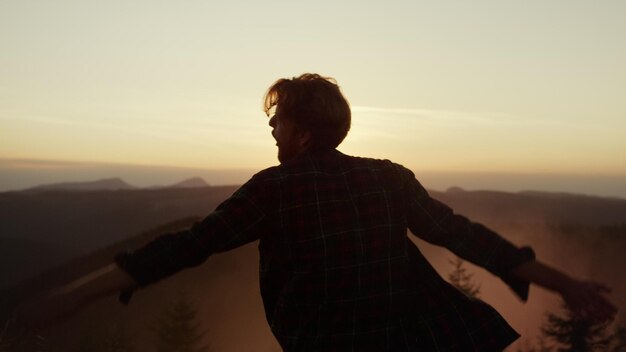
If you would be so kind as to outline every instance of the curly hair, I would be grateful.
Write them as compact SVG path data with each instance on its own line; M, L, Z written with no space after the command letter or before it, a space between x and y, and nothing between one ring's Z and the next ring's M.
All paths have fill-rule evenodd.
M312 137L312 143L317 148L336 148L346 136L350 128L351 122L351 111L348 103L337 84L335 79L311 73L306 73L291 79L282 78L276 81L267 91L264 98L264 110L267 116L270 116L270 111L274 108L279 109L282 117L287 118L294 122L298 128L309 131Z

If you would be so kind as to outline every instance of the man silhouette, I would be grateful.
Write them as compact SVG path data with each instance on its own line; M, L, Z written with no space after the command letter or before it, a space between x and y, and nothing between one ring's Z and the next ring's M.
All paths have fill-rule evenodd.
M201 263L214 253L226 251L260 239L260 284L267 320L281 347L287 351L500 351L519 336L496 311L481 301L467 297L441 279L407 236L407 231L429 242L446 247L457 255L485 268L502 279L523 299L527 298L529 282L534 282L559 293L574 310L590 319L608 320L616 310L601 294L608 289L600 284L572 278L535 260L531 248L518 248L489 229L453 212L449 207L430 197L410 170L390 161L348 156L336 150L350 129L350 108L335 81L315 74L305 74L293 79L280 79L270 87L265 97L265 108L278 150L279 165L259 172L202 221L183 231L163 235L140 249L119 254L112 265L81 279L61 290L82 304L100 296L121 290L121 300L127 303L134 290Z

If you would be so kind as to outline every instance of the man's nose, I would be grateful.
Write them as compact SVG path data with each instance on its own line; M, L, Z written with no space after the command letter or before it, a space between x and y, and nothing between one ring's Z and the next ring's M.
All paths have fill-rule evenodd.
M269 126L273 127L274 128L276 124L276 117L274 116L270 118L269 122Z

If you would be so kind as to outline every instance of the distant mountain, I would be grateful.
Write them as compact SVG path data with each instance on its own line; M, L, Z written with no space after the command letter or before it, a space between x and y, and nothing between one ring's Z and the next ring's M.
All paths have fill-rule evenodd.
M160 189L164 189L177 188L177 189L184 188L196 188L211 187L203 178L199 177L192 177L176 183L168 185L155 185L143 188L145 189L154 190Z
M6 192L0 194L0 238L5 237L36 243L45 243L61 246L68 250L62 252L62 259L67 260L71 258L69 254L86 253L122 240L146 230L174 220L192 216L206 216L236 190L237 186L221 186L219 187L187 188L137 189L109 191L105 190L81 191L70 190ZM35 273L50 264L46 261L32 261L28 264ZM11 252L12 244L0 241L0 255L6 251ZM15 280L24 279L16 271Z
M517 224L571 225L594 226L609 226L619 224L626 224L626 199L583 195L576 194L529 191L514 193L495 191L467 191L457 187L452 187L445 192L429 191L431 196L449 205L455 212L466 216L473 220L492 226L507 226Z
M131 190L141 189L141 188L131 185L119 178L109 178L92 181L78 182L66 182L41 185L24 190L23 192L35 193L49 191L108 191ZM210 185L203 179L199 177L193 177L170 185L162 186L154 186L143 188L153 190L171 188L195 188L210 187Z
M199 177L193 177L195 178L190 178L170 186L170 187L175 188L190 188L203 187L207 187L210 185L209 184L205 182L205 180Z
M467 192L466 190L462 188L457 186L455 186L448 188L446 191L446 193L450 193L451 194Z
M109 178L92 181L82 182L66 182L42 185L27 189L26 192L37 192L53 190L76 191L83 191L106 190L110 191L115 190L125 190L136 189L137 187L131 185L119 178Z
M193 177L169 186L166 187L171 188L194 188L207 187L211 186L209 184L205 182L205 180L199 177Z

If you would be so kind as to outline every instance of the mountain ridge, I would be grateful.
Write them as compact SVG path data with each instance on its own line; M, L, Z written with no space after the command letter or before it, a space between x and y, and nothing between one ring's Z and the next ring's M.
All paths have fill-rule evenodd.
M117 176L111 178L107 178L90 181L68 182L63 182L39 185L24 190L24 192L39 192L55 190L80 191L107 190L115 191L122 190L137 189L137 187L129 184Z
M108 191L131 190L152 190L176 188L197 188L212 187L201 177L193 176L174 183L163 185L155 185L144 187L135 186L127 182L120 177L114 177L83 181L72 181L42 184L21 190L15 190L0 192L0 194L4 193L23 192L35 193L51 191ZM458 195L465 194L487 194L516 195L549 198L556 198L565 197L572 198L581 197L622 201L626 201L626 198L615 196L605 196L582 193L549 191L533 190L509 191L482 189L468 190L459 186L452 186L443 191L430 190L430 192L440 194L454 194Z
M139 187L130 184L119 177L112 177L87 181L59 182L39 185L22 190L14 191L9 192L23 192L36 193L52 191L109 191L130 190L153 189L180 188L192 188L211 187L202 177L195 177L187 178L175 183L167 185L156 185L148 187Z

